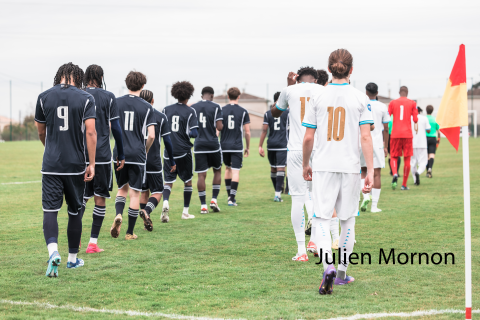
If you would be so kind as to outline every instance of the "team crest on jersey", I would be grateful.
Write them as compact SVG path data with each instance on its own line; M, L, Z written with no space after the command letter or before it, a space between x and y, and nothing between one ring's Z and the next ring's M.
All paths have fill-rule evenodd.
M368 103L367 107L370 112L371 110L371 105L369 104Z

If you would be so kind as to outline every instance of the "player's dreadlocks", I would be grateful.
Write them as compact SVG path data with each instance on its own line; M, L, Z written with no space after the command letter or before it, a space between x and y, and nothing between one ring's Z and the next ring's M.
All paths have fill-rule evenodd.
M146 101L151 104L153 100L153 92L149 90L142 90L140 93L140 97L144 99Z
M171 91L172 96L179 101L184 101L189 99L193 95L194 89L193 85L190 82L186 81L180 81L182 82L177 82L173 84Z
M297 79L302 79L300 78L304 75L310 75L314 77L316 79L318 79L318 75L317 70L312 67L311 67L305 66L307 67L302 67L297 71L298 77Z
M62 77L65 79L65 88L72 84L71 82L73 81L76 87L80 89L84 89L83 83L84 73L82 69L77 65L73 65L72 61L61 66L58 70L55 76L54 81L54 86L60 84Z
M104 73L102 67L94 64L88 66L85 72L84 79L84 85L85 87L90 86L95 86L101 88L106 87L104 80ZM102 87L102 79L104 84Z

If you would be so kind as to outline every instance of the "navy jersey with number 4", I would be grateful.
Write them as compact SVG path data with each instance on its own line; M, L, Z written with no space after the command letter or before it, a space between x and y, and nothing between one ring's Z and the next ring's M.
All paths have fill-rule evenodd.
M146 170L147 173L161 173L163 169L160 151L161 147L161 137L165 136L170 134L170 126L166 117L166 115L157 110L153 108L153 114L155 121L155 139L147 155L147 159Z
M191 129L198 128L198 124L197 115L194 109L184 104L178 103L168 106L163 109L163 112L167 117L171 130L171 141L172 139L174 157L180 157L191 151L193 145L190 141L189 133ZM168 159L168 155L165 152L164 157Z
M151 105L143 99L134 95L127 94L127 95L117 98L117 105L120 121L120 125L122 129L122 138L124 147L125 161L126 164L146 165L146 160L145 137L147 134L147 128L152 125L155 125L155 122ZM114 159L118 157L116 144L115 143L114 152Z
M288 140L288 119L289 109L285 110L280 117L276 118L273 117L270 110L267 111L264 116L264 120L263 124L267 124L269 128L269 133L267 143L267 150L278 151L287 150Z
M35 121L46 124L46 133L45 146L41 174L73 175L84 174L86 167L86 161L85 154L87 145L84 141L84 121L91 118L95 118L95 101L92 95L73 86L67 86L59 84L40 94L37 101L35 115Z
M221 146L223 152L243 152L243 125L250 123L249 115L247 110L240 106L235 104L230 104L223 107L222 111L224 119L224 125L221 134Z
M96 164L109 164L112 160L112 156L110 142L110 121L119 118L116 102L114 94L101 88L89 87L84 90L90 94L95 98L96 112L96 120L95 124L97 135L96 160ZM86 150L86 154L87 164L89 160L88 155L88 150Z
M222 109L219 104L208 100L203 100L191 106L195 110L198 117L198 126L199 124L198 134L194 144L194 153L212 153L220 150L220 144L217 136L216 127L216 122L223 119Z

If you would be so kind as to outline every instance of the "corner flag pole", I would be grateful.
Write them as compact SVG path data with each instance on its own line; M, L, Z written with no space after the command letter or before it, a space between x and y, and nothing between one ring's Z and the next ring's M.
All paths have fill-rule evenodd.
M465 302L466 310L465 319L469 320L471 319L472 297L472 289L471 266L471 230L470 207L470 183L469 160L469 133L468 126L462 126L462 140L463 162L463 172L464 194L464 218L465 240Z

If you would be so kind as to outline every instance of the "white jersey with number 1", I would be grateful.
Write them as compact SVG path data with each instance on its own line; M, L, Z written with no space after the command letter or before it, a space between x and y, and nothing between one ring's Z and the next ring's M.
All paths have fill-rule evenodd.
M288 146L288 151L301 151L302 149L304 136L305 134L306 128L302 126L302 122L309 105L309 101L313 94L318 94L324 90L324 87L315 83L297 83L297 84L286 87L281 92L276 105L277 109L284 111L289 107L289 120L290 128Z

